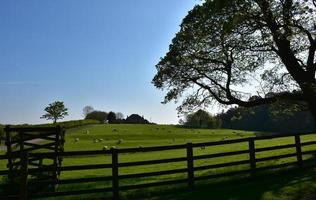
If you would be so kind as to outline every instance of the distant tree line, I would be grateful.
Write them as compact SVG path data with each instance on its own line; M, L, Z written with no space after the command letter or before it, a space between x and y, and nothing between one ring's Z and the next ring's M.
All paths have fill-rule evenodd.
M308 110L305 105L300 104L280 103L275 103L268 105L263 105L249 108L239 107L233 107L214 116L203 110L199 110L186 116L185 120L179 123L186 127L197 128L223 128L247 130L258 131L288 132L303 132L316 131L313 118L311 114Z
M221 119L223 128L239 129L248 130L263 131L286 132L307 132L316 130L313 118L311 114L304 105L283 103L281 104L276 103L274 104L257 106L252 108L234 107L229 109L225 112L218 114L218 117Z
M125 124L123 123L130 124L150 124L150 122L144 118L144 117L137 114L133 114L124 118L124 115L120 112L116 112L112 111L108 112L96 110L91 106L87 106L83 108L83 112L85 119L90 119L97 120L101 123L120 124Z
M193 128L221 128L221 121L218 117L214 116L213 116L209 113L208 112L201 109L197 111L186 116L184 121L180 121L180 125L181 124L186 127Z

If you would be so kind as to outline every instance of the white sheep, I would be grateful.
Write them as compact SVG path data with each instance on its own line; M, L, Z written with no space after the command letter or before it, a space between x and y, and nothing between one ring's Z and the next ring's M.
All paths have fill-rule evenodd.
M75 142L78 142L79 140L79 138L75 138Z
M108 150L108 146L103 146L103 150Z

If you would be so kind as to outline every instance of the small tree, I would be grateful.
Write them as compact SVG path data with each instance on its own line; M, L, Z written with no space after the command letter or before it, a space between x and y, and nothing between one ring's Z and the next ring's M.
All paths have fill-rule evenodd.
M83 109L83 114L85 118L89 113L90 113L94 111L94 108L91 106L85 106Z
M185 126L195 128L219 128L221 125L220 119L212 116L207 112L201 109L197 111L188 115L187 114L186 120L184 123Z
M61 119L68 115L68 109L65 107L63 102L61 101L55 101L47 106L44 110L46 111L46 115L45 113L41 118L44 118L48 120L53 120L54 125L58 119Z
M107 117L108 122L110 123L114 123L116 119L116 114L115 113L111 111L111 113L110 111Z
M118 113L115 113L116 117L116 119L124 119L124 115L120 112L116 112Z

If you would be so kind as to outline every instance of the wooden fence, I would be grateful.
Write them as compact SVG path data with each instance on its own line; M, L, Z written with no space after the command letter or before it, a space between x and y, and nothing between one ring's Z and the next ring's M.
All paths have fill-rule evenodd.
M111 192L113 200L118 200L120 191L174 184L186 183L189 188L194 188L196 181L243 174L255 177L258 172L267 170L291 167L298 168L303 168L314 167L314 158L304 160L302 155L312 155L316 153L316 148L313 150L302 151L302 146L307 146L316 145L316 141L311 141L301 142L301 135L309 135L313 133L283 135L264 136L203 143L190 143L178 145L136 148L129 148L119 149L113 148L109 150L81 151L71 151L58 153L58 156L67 157L105 155L112 155L111 163L105 164L95 164L71 166L61 166L56 169L56 167L46 167L34 169L28 168L29 157L44 158L55 157L57 153L33 153L23 152L23 164L19 172L23 175L20 181L20 187L19 194L13 195L0 196L3 199L8 198L19 199L51 197L70 195L78 195L94 193L100 193ZM100 177L86 178L66 179L54 180L58 184L81 183L91 182L112 181L112 187L69 191L59 191L35 193L28 193L28 176L34 173L60 170L65 171L94 169L107 169L111 169L113 175ZM130 153L175 150L180 150L182 149L186 151L186 156L174 158L169 158L127 162L119 162L118 158L120 154ZM178 169L171 169L162 171L128 174L119 175L119 169L126 167L173 163L174 162L187 162L186 167ZM187 178L149 183L126 185L120 186L120 180L158 176L163 175L178 174L179 173L185 173ZM246 150L240 150L202 155L194 155L194 148L208 147L231 144L237 144L239 143L248 143ZM246 159L221 163L211 164L200 166L195 166L195 161L205 159L219 158L236 155L248 155ZM261 140L265 140L288 137L293 138L293 143L274 146L256 147L255 142ZM196 172L204 170L216 169L231 166L239 166L241 165L249 165L247 169L240 169L222 173L201 176L197 176ZM256 153L262 152L289 148L295 149L295 153L288 153L280 155L276 155L260 158L256 158ZM257 164L264 161L272 161L277 159L290 158L295 158L294 162L288 162L270 166L258 167ZM31 184L52 184L52 182L42 181L38 181ZM0 175L7 175L9 170L1 170ZM7 159L7 155L2 155L0 159ZM16 155L18 158L22 155Z
M65 130L59 126L51 127L12 127L8 125L4 130L6 134L5 141L7 149L6 154L8 158L7 168L11 171L8 177L11 182L15 179L20 178L15 172L24 167L22 161L25 157L24 153L31 153L39 150L46 153L51 152L56 153L54 157L49 157L53 161L50 165L58 169L62 164L62 158L56 154L64 151L64 146L65 138L64 140ZM24 161L27 162L27 168L32 166L40 168L47 167L43 162L43 159L35 156L28 159ZM58 179L60 172L57 170L49 175L45 175L47 179ZM36 142L30 142L34 140L40 141L40 145Z

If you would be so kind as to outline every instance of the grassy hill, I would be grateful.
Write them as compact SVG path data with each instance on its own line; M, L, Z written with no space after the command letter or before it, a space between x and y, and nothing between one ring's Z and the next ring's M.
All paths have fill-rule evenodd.
M118 148L146 146L158 146L180 144L191 142L200 142L224 140L245 137L251 137L255 136L256 132L224 129L192 129L182 128L178 126L170 125L144 125L122 124L106 124L104 125L93 125L71 129L67 131L66 139L65 150L92 150L101 149L105 145L109 147L114 146ZM104 140L96 143L94 143L95 138ZM79 138L79 142L75 142L75 138ZM119 140L123 140L120 144Z
M227 140L236 138L255 137L256 135L269 134L248 131L221 129L188 129L170 125L137 125L120 124L116 125L93 125L71 129L67 131L65 147L65 151L78 150L95 150L101 149L105 146L110 147L115 146L116 148L158 146L180 144L191 142L195 143L201 142ZM297 191L299 187L307 187L301 190L308 190L314 187L314 181L303 186L300 184L289 187L280 186L280 192L275 194L268 189L270 185L280 183L279 179L276 179L272 182L253 182L254 186L246 185L235 188L231 186L229 190L234 190L236 198L231 198L222 188L222 193L215 193L213 189L212 195L218 196L215 199L244 199L257 199L258 194L249 190L255 191L262 190L261 199L298 199ZM184 150L174 150L170 151L119 155L119 162L128 162L146 160L181 157L186 155ZM163 170L176 169L186 167L186 162L162 164L148 166L138 166L120 169L120 174L125 174L158 171ZM208 147L204 149L195 149L194 155L203 155L218 152L223 152L246 149L248 144L241 144L225 145L218 147ZM70 158L64 159L64 165L81 164L93 163L94 164L109 163L111 158L108 156L97 156L95 157L74 159ZM107 175L111 174L110 170L98 170L88 171L68 172L63 174L63 178L93 177L102 174ZM130 184L134 182L143 183L181 178L185 177L187 174L176 174L174 175L162 176L122 181L122 184ZM241 155L222 158L195 161L195 166L200 166L209 164L235 161L248 158L248 155ZM288 144L293 142L291 138L283 138L265 141L261 141L256 144L257 147L265 147L274 144ZM295 149L284 149L281 150L258 154L258 158L262 157L287 153L295 152ZM295 160L296 158L288 158L275 161L269 161L258 164L259 167L282 163ZM227 167L208 171L197 172L196 175L203 175L228 171L232 168ZM179 195L172 195L165 199L192 199L194 195L185 193L180 198ZM210 195L209 189L206 189L200 193L196 193L201 199ZM141 190L136 193L159 193L156 188L151 189ZM124 199L131 199L135 194L135 191L123 193ZM316 139L315 136L303 136L302 141ZM94 184L85 184L87 188L96 187ZM212 183L226 180L212 180L208 182ZM288 197L286 193L291 193L292 197ZM297 181L301 177L292 179ZM249 166L240 166L241 169ZM228 187L225 183L222 187ZM259 189L255 187L267 187ZM65 186L65 190L70 189ZM241 193L239 198L237 193ZM286 177L293 181L287 175Z
M109 148L113 146L117 148L135 147L158 146L181 144L191 142L193 143L202 142L228 140L237 138L254 137L263 133L236 130L222 129L188 129L170 125L156 125L100 124L83 126L66 130L66 136L65 151L84 150L100 150L106 146ZM147 196L144 199L169 199L180 200L193 199L196 195L198 200L213 196L217 199L225 199L248 200L259 199L268 200L272 199L279 200L299 200L300 196L311 191L316 191L316 181L312 178L316 173L310 172L299 175L287 175L280 179L267 177L270 180L264 181L255 181L245 184L226 184L231 178L218 179L202 182L195 193L184 191L176 185L167 186L163 190L155 188L136 191L122 192L122 199L140 199L139 194ZM132 153L119 155L119 162L127 162L169 158L183 157L187 154L184 149L173 150L145 153ZM158 171L173 169L186 168L187 162L178 162L176 163L161 164L142 166L137 166L125 168L120 168L119 175ZM63 166L95 164L103 164L111 162L111 156L99 155L101 156L79 157L75 158L71 157L64 157ZM111 176L111 169L98 169L96 170L83 170L62 172L61 179L92 177ZM240 143L238 144L223 145L214 147L198 148L194 149L194 155L204 155L214 153L248 149L248 143ZM167 175L129 180L125 180L120 183L122 185L137 183L144 183L174 179L186 178L186 174L175 174L173 175ZM247 154L246 155L230 156L223 158L218 158L201 160L197 160L194 164L196 166L236 161L249 158ZM62 191L81 188L83 189L110 186L111 182L100 182L96 183L84 183L77 185L60 185L59 190ZM279 145L293 143L293 138L265 140L256 143L256 147L266 147L272 144ZM259 153L257 158L288 153L295 152L295 148ZM196 175L203 175L226 172L233 168L228 167L210 170L200 171L196 172ZM290 161L295 161L296 157L258 163L259 167L274 164L278 164ZM98 199L102 196L94 195L82 195L84 196L64 197L60 199ZM146 194L157 194L162 195L164 190L169 190L177 195L168 195L164 197L150 197ZM316 140L316 136L303 136L302 141ZM241 169L250 167L242 165L237 167ZM0 168L4 168L6 163L2 163ZM210 183L213 189L207 187ZM291 185L286 183L291 181Z

